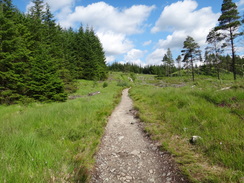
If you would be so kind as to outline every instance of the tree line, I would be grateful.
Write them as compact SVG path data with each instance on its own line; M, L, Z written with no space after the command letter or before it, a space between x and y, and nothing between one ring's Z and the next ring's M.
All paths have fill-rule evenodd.
M149 74L156 75L160 77L165 77L182 76L189 75L191 71L189 67L181 60L179 61L179 57L177 57L175 64L169 66L163 63L162 65L150 65L144 66L144 67L136 64L130 63L123 63L115 62L109 65L108 66L108 67L110 71L119 72L127 72L142 74ZM204 75L216 77L221 73L231 73L232 69L230 64L232 60L231 56L227 54L228 55L223 55L219 56L220 61L221 59L221 63L219 66L219 70L216 69L216 67L215 63L213 59L207 58L202 61L206 64L200 65L195 64L193 67L194 67L194 72L198 75ZM243 77L244 73L243 72L243 68L241 67L244 62L244 58L237 55L236 57L237 73L239 75ZM213 55L209 55L209 57L213 57ZM181 57L180 55L180 59L183 59ZM170 67L170 71L169 73L169 69Z
M48 4L44 4L43 0L33 0L33 5L29 10L27 14L22 13L13 5L11 0L2 0L0 3L0 90L0 104L11 104L20 101L24 102L29 101L65 101L67 98L67 93L72 92L76 89L75 82L76 79L102 80L106 79L108 71L105 61L105 55L101 43L92 28L87 27L84 31L82 24L76 32L72 28L66 29L61 28L55 21Z
M236 49L235 42L236 38L243 35L243 30L239 30L240 26L244 24L244 14L242 20L239 14L236 4L231 1L233 0L223 0L223 3L221 9L222 14L220 16L218 20L219 24L211 30L207 36L206 41L208 45L205 50L204 60L199 46L195 41L193 37L189 36L188 35L186 39L183 44L182 54L177 57L175 62L169 47L167 51L164 55L162 61L163 65L159 66L148 66L144 68L130 64L121 64L115 63L108 67L112 70L118 70L120 68L121 71L127 71L139 73L155 74L161 76L168 76L177 75L176 70L178 70L178 75L180 75L187 71L191 72L192 79L194 82L196 72L202 74L217 76L220 80L220 72L232 72L235 81L238 74L243 76L244 72L244 58L242 58L236 54ZM231 55L224 55L224 49L229 46L231 49ZM204 65L198 66L200 62L204 62Z
M241 17L237 9L237 5L230 0L223 0L222 4L221 9L222 14L220 16L218 20L219 24L211 30L207 36L206 41L208 45L205 50L205 65L208 65L208 67L201 67L204 68L209 68L213 71L217 73L218 80L220 77L220 73L224 65L224 61L230 61L228 62L231 67L226 68L227 71L232 71L234 80L236 80L237 74L243 75L243 58L237 57L236 52L235 39L238 37L243 35L243 30L239 31L241 24L244 23L244 17L240 21ZM201 53L200 47L191 36L187 36L186 40L184 41L183 45L182 55L177 57L177 61L180 62L181 60L181 56L183 56L182 62L185 64L185 68L190 68L192 75L193 82L195 78L195 70L194 63L203 61ZM228 54L226 57L223 56L224 50L228 45L231 49L231 61Z

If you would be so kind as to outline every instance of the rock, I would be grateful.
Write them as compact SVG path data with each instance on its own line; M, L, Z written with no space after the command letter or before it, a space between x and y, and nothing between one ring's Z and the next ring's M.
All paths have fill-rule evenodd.
M99 92L101 91L96 91L98 92L89 93L88 96L93 96L101 93Z
M196 144L199 140L203 140L202 139L200 136L192 136L189 141L191 144Z
M123 136L119 136L118 139L119 137L119 141L120 141L125 137Z
M140 153L140 151L136 150L134 150L130 153L133 155L134 155L138 156Z
M232 87L226 87L224 88L219 89L221 90L221 91L230 89Z
M112 173L117 169L113 169L109 171L113 172Z
M133 177L129 176L124 177L128 180L132 180L132 178Z

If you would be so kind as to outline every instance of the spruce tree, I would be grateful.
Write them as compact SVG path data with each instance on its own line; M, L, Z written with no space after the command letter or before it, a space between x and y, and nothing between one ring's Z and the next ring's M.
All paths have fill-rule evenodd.
M232 53L232 68L234 79L235 81L236 79L236 69L235 50L235 45L234 41L236 37L240 35L237 31L241 23L239 20L240 18L239 13L237 9L237 5L231 0L223 0L223 2L221 10L222 14L220 16L218 20L219 21L219 25L216 27L215 28L216 31L220 30L224 30L228 32L226 35L226 38L225 38L227 42L230 42Z
M30 12L28 18L28 27L31 32L33 43L31 47L32 55L30 62L30 66L31 70L29 74L30 78L28 87L28 96L40 101L55 101L53 100L63 101L67 98L64 89L64 83L60 78L58 74L58 66L56 54L57 48L55 44L55 34L56 28L51 16L50 12L45 12L44 8L44 4L42 0L33 0L34 6L30 8Z
M26 80L28 80L27 74L29 70L29 64L30 50L28 49L29 39L29 33L27 28L23 25L23 21L24 17L18 10L14 8L10 0L5 0L0 2L0 22L1 26L0 31L0 99L0 103L12 103L16 100L20 99L24 95L26 94L27 89L27 85Z

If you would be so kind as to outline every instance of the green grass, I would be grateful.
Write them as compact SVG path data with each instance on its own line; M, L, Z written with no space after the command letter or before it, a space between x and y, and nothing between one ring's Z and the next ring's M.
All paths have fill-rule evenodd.
M155 80L153 86L151 81L147 84L137 86L132 88L130 93L135 103L135 108L139 110L139 116L145 123L145 129L151 134L153 139L161 142L163 147L172 153L175 157L177 162L181 165L181 169L187 174L192 181L201 182L240 182L244 175L243 165L244 159L243 149L244 147L244 125L243 121L244 117L244 92L243 79L236 82L229 80L224 80L218 81L214 78L204 78L204 77L194 82L184 82L185 79L179 78L169 78L161 80ZM192 135L197 135L202 137L201 141L195 145L189 144L189 140ZM159 87L163 82L166 87Z
M239 182L243 176L243 127L244 92L242 79L236 82L227 79L218 81L214 78L210 79L207 77L197 78L196 82L190 82L191 78L187 77L175 77L156 80L155 76L145 75L134 75L123 73L111 73L109 79L104 82L87 81L81 80L78 85L80 89L73 95L76 99L61 103L51 103L47 104L35 103L23 105L0 106L0 182L16 183L21 182L84 182L89 180L90 173L94 166L94 155L98 149L108 117L119 101L122 88L132 86L131 94L135 102L135 108L139 109L139 116L145 123L145 129L151 134L153 139L161 142L163 147L172 153L184 172L192 181L201 182ZM195 145L190 145L188 141L192 135L200 135L203 140ZM101 91L98 95L88 97L87 93ZM134 82L130 82L128 77L133 78ZM231 89L220 90L227 87Z
M79 81L79 90L74 95L81 97L62 103L53 103L47 104L33 103L26 106L22 105L0 106L0 157L1 161L0 166L0 182L16 183L21 182L75 182L88 180L90 172L94 165L94 155L98 148L107 120L113 109L120 99L121 87L117 86L117 82L111 80L107 82L106 87L103 87L104 82L82 81ZM100 91L100 94L88 98L87 93Z

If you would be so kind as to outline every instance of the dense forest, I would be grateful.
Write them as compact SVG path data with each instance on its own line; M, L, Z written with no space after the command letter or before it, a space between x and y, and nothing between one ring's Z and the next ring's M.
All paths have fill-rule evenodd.
M18 9L14 7L11 0L4 0L0 2L0 93L0 104L11 104L19 101L23 102L38 101L65 101L67 97L67 93L71 92L75 90L75 79L81 79L102 80L106 78L108 70L106 65L104 52L101 44L93 29L88 27L84 30L81 25L77 32L70 28L67 30L60 27L55 21L48 4L44 4L43 0L33 0L34 5L29 10L27 14L21 13Z

